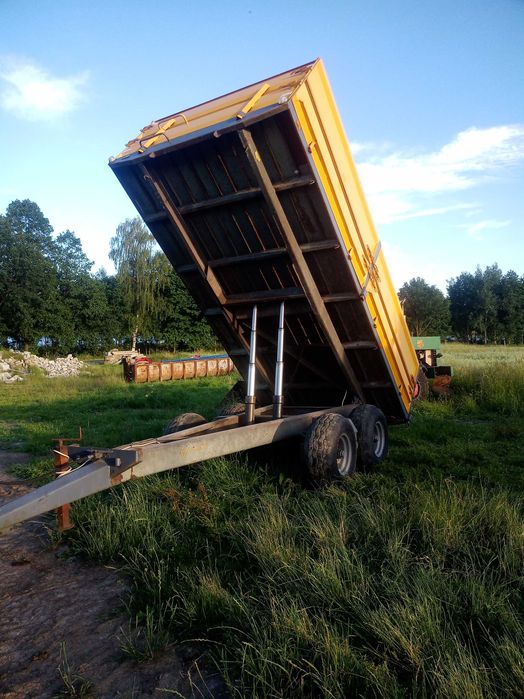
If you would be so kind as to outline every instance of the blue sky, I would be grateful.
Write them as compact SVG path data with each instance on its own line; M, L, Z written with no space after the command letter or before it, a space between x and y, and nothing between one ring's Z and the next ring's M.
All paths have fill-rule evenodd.
M0 212L16 197L36 200L57 232L69 228L80 236L89 258L111 270L107 257L109 240L119 222L136 213L106 162L148 122L321 56L325 63L396 286L417 275L445 289L446 280L465 270L494 263L524 275L524 0L358 0L311 2L173 2L25 0L0 0Z

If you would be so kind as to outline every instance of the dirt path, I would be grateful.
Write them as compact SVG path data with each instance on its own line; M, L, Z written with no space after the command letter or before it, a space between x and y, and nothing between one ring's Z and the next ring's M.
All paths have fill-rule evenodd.
M90 696L102 699L180 696L185 697L227 697L221 679L200 659L171 650L152 661L138 663L122 655L118 638L120 628L128 629L128 620L122 611L122 601L127 594L126 583L116 570L105 567L93 566L68 557L66 551L51 548L45 527L41 522L31 522L18 527L0 538L0 696L5 699L34 698L42 699L58 696ZM8 466L29 460L28 454L0 451L0 503L27 492L30 488L7 472ZM67 693L67 679L77 675L77 693ZM79 694L80 689L92 686L89 694ZM63 647L66 651L69 670L64 666ZM66 675L66 681L60 676L59 667Z

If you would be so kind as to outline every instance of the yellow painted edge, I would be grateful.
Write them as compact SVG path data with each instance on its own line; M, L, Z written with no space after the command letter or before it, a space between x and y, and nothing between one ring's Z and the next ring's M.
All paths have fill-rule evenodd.
M306 141L336 222L350 256L358 279L362 286L369 269L364 252L367 246L378 243L378 238L351 153L341 119L321 60L318 60L308 73L301 86L297 86L291 100ZM382 273L374 289L371 281L365 301L376 329L380 344L386 356L403 403L406 410L410 409L415 381L414 370L419 365L409 337L409 332L381 250L376 262L378 268L382 267ZM336 128L338 143L332 144L343 149L342 165L349 167L355 190L348 199L358 196L364 218L362 222L363 236L357 227L354 234L358 236L359 240L355 240L339 202L321 149L317 147L317 138L308 115L306 104L301 100L301 88L314 71L319 72L326 104L313 104L315 98L311 96L312 105L319 111L318 120L322 123L321 115L323 109L328 109L331 113ZM333 153L331 166L338 170L338 164ZM384 291L390 299L389 304L383 296ZM386 283L387 289L381 290L382 283ZM340 179L339 186L344 187L343 179ZM326 144L330 145L328 141L328 134L325 134ZM406 337L398 337L397 330ZM391 310L395 314L391 318Z

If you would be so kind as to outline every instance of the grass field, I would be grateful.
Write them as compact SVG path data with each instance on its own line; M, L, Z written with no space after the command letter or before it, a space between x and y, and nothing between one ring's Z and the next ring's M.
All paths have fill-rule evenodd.
M169 643L202 643L218 664L235 697L524 697L524 593L523 506L524 480L524 348L447 346L442 361L455 366L452 396L418 405L410 426L391 429L390 457L375 474L363 475L321 491L304 491L288 477L289 454L272 468L257 468L240 456L145 479L83 501L74 507L75 528L68 536L71 549L96 561L117 561L131 579L130 625L121 638L122 652L144 660ZM21 474L43 480L49 474L49 460L44 457L53 437L74 435L79 423L85 428L85 444L111 446L159 433L165 421L188 409L211 417L235 378L207 379L184 383L124 385L117 367L92 366L90 376L51 380L36 376L17 386L0 386L0 447L33 451L35 459Z

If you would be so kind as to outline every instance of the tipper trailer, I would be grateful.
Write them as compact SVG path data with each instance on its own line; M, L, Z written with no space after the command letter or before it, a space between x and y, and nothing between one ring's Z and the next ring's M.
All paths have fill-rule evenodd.
M191 412L175 418L164 436L109 449L57 446L55 457L59 474L69 469L71 461L82 465L53 482L0 508L0 529L130 479L291 438L303 438L302 463L309 480L322 481L351 475L358 463L364 468L380 461L387 455L387 425L407 422L418 388L419 364L356 171L323 64L317 60L149 124L109 164L243 377L244 404L230 406L211 423Z

